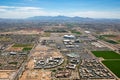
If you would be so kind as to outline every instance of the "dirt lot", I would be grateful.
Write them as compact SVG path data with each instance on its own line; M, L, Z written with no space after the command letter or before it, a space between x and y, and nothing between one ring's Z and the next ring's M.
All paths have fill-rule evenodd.
M0 70L0 80L3 79L9 78L13 76L11 75L15 73L15 71L7 70Z
M51 71L47 70L39 69L40 70L35 70L34 67L34 61L32 57L31 59L28 63L25 71L21 77L20 80L51 80Z
M120 35L115 37L111 37L108 39L116 40L114 41L119 41L120 39Z
M4 32L0 33L1 34L24 34L28 35L33 34L39 34L40 32L36 30L20 30L18 31L6 32Z
M21 80L51 80L51 71L47 70L41 70L43 69L35 70L34 67L34 61L32 58L28 63L27 67L26 68L25 72L23 72L23 74L20 79Z
M51 72L50 71L42 70L26 70L23 74L23 76L19 79L22 80L51 80Z
M46 51L48 48L45 46L41 46L40 44L38 45L37 45L34 51Z
M14 51L18 52L23 50L23 47L10 47L5 50L7 51Z
M61 54L55 50L52 50L51 48L41 45L43 46L39 45L35 48L34 52L35 51L32 55L34 56L41 57L49 56L54 57L59 57L57 56L62 57L62 54Z
M50 48L39 44L38 47L37 45L33 52L31 59L29 60L25 71L21 77L20 80L51 80L51 71L50 70L36 69L38 70L34 69L34 60L35 58L44 57L44 58L49 56L56 57L61 56L62 58L62 56L59 52L55 51Z
M34 60L32 59L28 62L27 67L27 69L32 69L30 70L34 69Z

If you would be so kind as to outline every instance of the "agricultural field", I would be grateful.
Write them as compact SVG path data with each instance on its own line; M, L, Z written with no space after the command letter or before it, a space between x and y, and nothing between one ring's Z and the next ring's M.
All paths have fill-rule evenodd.
M115 53L117 52L111 51L92 51L93 54L97 57L101 57L105 59L105 60L102 61L102 63L112 71L116 76L120 78L120 54Z
M120 39L120 36L118 35L100 35L98 38L103 40L109 43L114 44L119 44L120 42L119 43Z
M110 69L114 74L120 78L120 60L107 60L109 61L105 60L107 61L102 61L102 63Z
M120 44L118 42L111 40L104 40L107 42L113 44Z
M117 35L103 35L101 36L108 37L117 37Z
M101 57L105 59L120 59L120 55L113 51L92 51L93 54L97 57Z

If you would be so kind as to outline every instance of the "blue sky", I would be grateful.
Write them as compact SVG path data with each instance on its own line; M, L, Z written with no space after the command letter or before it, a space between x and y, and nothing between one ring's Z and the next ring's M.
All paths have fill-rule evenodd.
M0 0L0 18L25 18L35 16L54 16L61 15L74 17L73 16L87 17L96 18L120 18L120 0Z

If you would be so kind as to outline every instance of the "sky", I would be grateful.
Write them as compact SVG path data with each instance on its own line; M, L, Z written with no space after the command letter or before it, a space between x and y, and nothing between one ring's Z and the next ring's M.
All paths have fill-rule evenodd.
M98 18L115 18L120 19L120 0L0 0L0 18L26 18L36 16L57 16L59 15L64 16L68 16L72 17L77 16L81 17Z

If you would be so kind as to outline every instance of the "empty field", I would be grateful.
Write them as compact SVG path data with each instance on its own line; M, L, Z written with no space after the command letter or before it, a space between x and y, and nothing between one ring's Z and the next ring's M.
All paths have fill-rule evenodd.
M12 77L15 73L15 71L13 70L0 70L0 80L8 79L7 80L10 78L8 77Z
M23 50L23 47L10 47L12 46L9 47L5 50L10 51L14 51L18 52Z
M102 61L102 63L108 67L114 74L120 78L120 60L109 60L107 61Z
M0 37L0 41L3 42L1 41L5 42L10 41L13 39L6 37Z
M97 57L101 57L105 59L120 59L120 55L113 51L92 51L93 54Z

